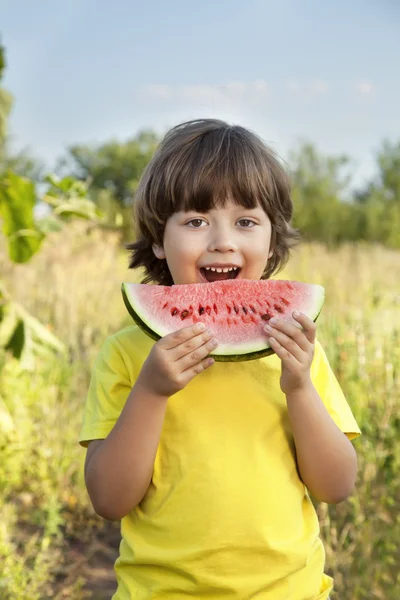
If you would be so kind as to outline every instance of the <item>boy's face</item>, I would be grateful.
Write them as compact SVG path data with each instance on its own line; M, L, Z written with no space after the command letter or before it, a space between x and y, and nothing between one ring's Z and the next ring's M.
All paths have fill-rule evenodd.
M158 258L166 260L175 284L190 284L232 278L259 280L264 272L268 259L273 254L270 248L271 232L271 225L268 217L262 208L247 209L230 201L222 208L216 207L207 213L187 212L175 212L167 221L164 234L163 247L153 246L154 253ZM238 269L220 273L205 267L222 268L236 268Z

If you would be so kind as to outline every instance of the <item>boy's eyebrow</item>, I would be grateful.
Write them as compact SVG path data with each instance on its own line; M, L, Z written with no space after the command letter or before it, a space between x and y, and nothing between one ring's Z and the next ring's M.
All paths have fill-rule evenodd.
M221 210L229 210L225 207L216 206L206 210L196 210L196 208L190 208L186 209L182 208L174 213L184 215L192 213L197 214L205 214ZM265 212L262 206L248 207L239 204L235 204L234 211L238 213L241 212Z
M241 213L246 212L244 213L259 212L264 212L262 207L258 206L252 207L247 207L239 205L238 204L236 208L235 206L235 212L237 213Z
M235 212L252 211L263 211L263 208L260 206L250 207L242 206L244 205L235 204L234 210ZM230 210L226 207L214 206L216 207L213 207L208 210L200 211L202 210L196 210L195 208L189 209L186 211L184 210L180 212L204 212L204 213L222 210Z
M186 215L194 214L197 215L205 215L214 212L219 209L215 209L200 211L202 210L198 211L194 209L190 209L186 211L179 211L175 214L179 215L183 218ZM255 212L259 213L264 211L258 207L254 208L239 207L235 212L236 213L245 213L250 214Z

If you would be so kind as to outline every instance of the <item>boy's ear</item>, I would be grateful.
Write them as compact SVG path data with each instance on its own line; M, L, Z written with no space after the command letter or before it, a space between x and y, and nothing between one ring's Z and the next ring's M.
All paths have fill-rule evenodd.
M163 247L153 244L152 248L155 255L158 259L165 259L165 253Z

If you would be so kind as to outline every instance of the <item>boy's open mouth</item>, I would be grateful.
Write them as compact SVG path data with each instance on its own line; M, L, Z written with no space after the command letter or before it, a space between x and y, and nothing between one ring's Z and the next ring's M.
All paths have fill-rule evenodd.
M200 273L203 280L207 282L212 282L225 280L230 279L235 279L238 275L241 269L237 267L228 267L224 268L212 267L200 267Z

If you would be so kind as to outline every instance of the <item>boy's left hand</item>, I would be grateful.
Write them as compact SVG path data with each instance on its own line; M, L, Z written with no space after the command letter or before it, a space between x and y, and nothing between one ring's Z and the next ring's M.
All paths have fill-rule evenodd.
M293 312L293 318L301 325L301 329L293 324L278 318L275 320L271 319L265 329L268 336L271 347L281 360L282 368L280 383L282 391L287 395L301 391L311 385L310 370L314 354L314 347L316 332L316 325L310 318L301 313L297 314Z

